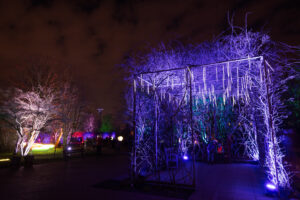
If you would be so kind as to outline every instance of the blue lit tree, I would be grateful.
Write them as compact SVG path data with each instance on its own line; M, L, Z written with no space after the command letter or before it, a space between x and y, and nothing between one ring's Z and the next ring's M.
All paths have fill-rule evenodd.
M139 168L139 160L148 163L148 171L154 171L163 168L159 164L164 158L158 142L162 138L167 139L164 145L171 147L176 146L179 155L188 154L194 155L194 144L198 141L216 137L222 139L235 132L240 131L247 155L254 160L259 159L262 166L266 167L269 180L278 187L290 188L289 175L283 164L284 155L280 149L278 136L283 119L288 116L281 98L286 89L286 82L294 78L293 71L290 67L291 61L287 59L286 53L293 51L292 47L271 41L269 36L261 32L252 32L242 28L232 26L231 32L227 35L223 35L210 42L197 45L179 45L170 47L163 45L156 49L151 50L148 54L130 57L125 65L133 77L128 78L133 84L133 91L128 92L128 106L134 117L134 125L136 129L136 136L133 157L133 165L137 173ZM146 134L153 136L147 138L149 146L141 142Z

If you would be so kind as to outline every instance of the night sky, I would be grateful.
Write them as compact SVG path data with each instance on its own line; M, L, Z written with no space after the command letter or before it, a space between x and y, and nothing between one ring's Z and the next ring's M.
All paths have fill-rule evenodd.
M125 56L130 52L145 48L145 46L156 47L162 42L167 42L173 40L198 43L212 39L228 27L227 18L227 13L234 14L234 21L236 25L244 25L245 16L248 11L248 26L255 30L263 30L270 34L272 39L294 45L300 45L300 13L300 8L295 1L284 0L250 1L216 1L212 0L204 1L176 0L164 1L145 1L134 0L130 1L112 0L103 1L97 0L75 0L71 1L55 0L8 0L0 2L0 84L4 87L11 75L20 71L32 57L46 58L60 64L55 67L71 67L74 77L87 101L98 107L104 108L106 113L115 113L121 109L124 104L122 97L122 92L124 88L123 74L115 67L123 62Z

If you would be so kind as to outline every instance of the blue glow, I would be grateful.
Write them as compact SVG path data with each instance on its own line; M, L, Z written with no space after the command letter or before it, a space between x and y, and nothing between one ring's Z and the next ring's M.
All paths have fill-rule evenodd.
M188 160L189 159L188 156L184 155L183 158L183 160Z
M271 183L267 183L266 186L267 189L271 191L275 191L277 189L275 185Z
M243 112L233 116L237 121L243 135L243 141L247 155L254 160L259 160L260 149L258 148L257 135L263 135L267 147L261 159L265 159L266 171L269 182L266 187L270 189L275 189L281 187L290 188L290 175L283 162L284 154L280 147L281 140L277 137L282 121L287 115L280 97L285 90L285 82L280 75L286 70L274 59L277 55L276 48L261 49L257 45L263 40L267 45L272 45L268 35L246 31L236 35L225 36L213 43L172 49L164 46L160 47L141 57L128 59L128 65L135 80L129 79L132 83L133 88L127 95L128 108L132 113L132 104L136 108L135 131L135 145L138 152L138 161L141 166L145 163L151 163L153 158L149 157L150 152L149 147L153 146L154 141L149 136L158 129L166 129L165 120L175 112L177 118L172 123L173 129L176 133L176 138L171 140L178 141L178 149L175 149L183 160L188 160L187 152L193 145L206 143L213 138L221 140L220 135L214 135L217 129L225 130L221 134L227 134L227 127L233 128L235 122L223 121L220 128L216 119L212 118L216 123L205 122L206 119L210 119L205 110L214 109L219 105L218 98L222 104L220 114L230 112L224 107L234 109L235 105L240 104ZM184 116L188 116L191 111L193 115L191 121L195 122L189 127L183 122ZM257 114L253 111L258 110L263 117L264 123L253 123ZM194 142L192 125L194 128L197 142ZM160 113L156 124L151 123L158 117L153 114ZM268 76L270 68L270 81L263 76ZM274 66L269 65L268 60L273 61ZM132 99L132 91L136 98ZM165 141L166 145L173 142ZM132 154L135 160L137 154ZM252 56L261 54L266 56ZM255 92L252 87L258 88ZM150 164L147 168L153 168ZM273 59L272 55L276 55Z
M95 137L95 134L91 132L87 132L83 133L83 136L84 140L91 139Z
M114 132L105 132L103 133L102 134L102 138L105 139L111 139L112 140L116 138L116 133Z
M36 141L36 143L50 144L51 142L51 134L47 133L40 133L37 138Z
M110 133L105 132L102 134L102 138L105 139L110 137L109 134Z

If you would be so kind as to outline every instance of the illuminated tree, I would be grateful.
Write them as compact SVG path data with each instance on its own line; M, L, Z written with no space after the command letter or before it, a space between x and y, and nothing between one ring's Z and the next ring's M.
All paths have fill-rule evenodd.
M59 75L50 68L49 63L41 61L35 63L31 66L26 68L23 72L18 74L12 83L13 89L2 92L3 96L1 110L1 118L15 130L19 138L16 144L15 152L20 152L23 156L27 155L31 147L42 128L46 128L47 125L56 127L55 133L63 131L64 135L64 144L66 144L68 136L70 136L73 131L78 129L80 122L81 111L82 106L79 106L78 90L72 85L71 87L70 75L66 72ZM22 77L17 76L22 73Z
M221 36L212 41L197 45L182 45L177 43L169 46L162 45L156 49L152 49L147 54L130 56L124 66L133 75L127 79L131 81L133 91L128 92L128 110L133 113L133 124L136 128L135 145L133 156L138 158L132 162L134 167L138 166L144 155L148 155L147 159L151 161L147 166L152 169L160 150L157 145L163 136L168 134L166 128L171 121L171 126L179 133L176 137L181 141L186 138L206 139L203 135L214 137L224 137L224 130L231 132L239 132L243 139L242 143L245 147L247 156L255 160L259 159L261 164L266 170L270 182L279 187L290 188L289 174L283 163L284 154L280 148L279 138L283 120L288 114L283 103L282 95L287 89L286 82L294 77L295 72L289 67L292 61L288 59L286 53L293 53L293 47L272 41L268 35L262 32L253 32L245 28L231 26L229 34ZM176 147L185 152L193 148L194 140L189 143L184 141ZM172 108L179 111L172 117L171 109L164 108ZM173 138L169 137L168 141L172 144Z
M60 105L62 105L59 110L58 115L60 120L62 124L63 132L63 145L65 146L69 141L73 132L77 131L82 125L83 105L80 101L79 98L79 94L78 90L74 85L69 82L71 81L67 81L63 83L62 84L62 88L60 92Z
M94 115L91 114L87 116L84 126L84 130L87 132L93 132L95 128L95 119Z
M1 112L5 114L5 119L16 131L18 136L18 140L15 149L15 153L20 152L21 156L26 156L29 152L32 146L39 134L40 130L46 126L50 121L54 119L57 109L55 108L56 94L52 88L42 87L44 86L39 86L36 88L34 88L30 91L24 91L20 89L15 89L12 91L10 93L11 100L5 102Z

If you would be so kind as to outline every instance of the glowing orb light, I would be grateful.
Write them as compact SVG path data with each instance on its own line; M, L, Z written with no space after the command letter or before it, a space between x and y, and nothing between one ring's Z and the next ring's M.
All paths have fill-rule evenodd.
M69 151L73 149L70 147L67 148L68 152Z
M123 140L123 136L118 136L117 140L120 142L124 141Z
M184 155L183 158L184 160L188 160L189 159L187 155Z

